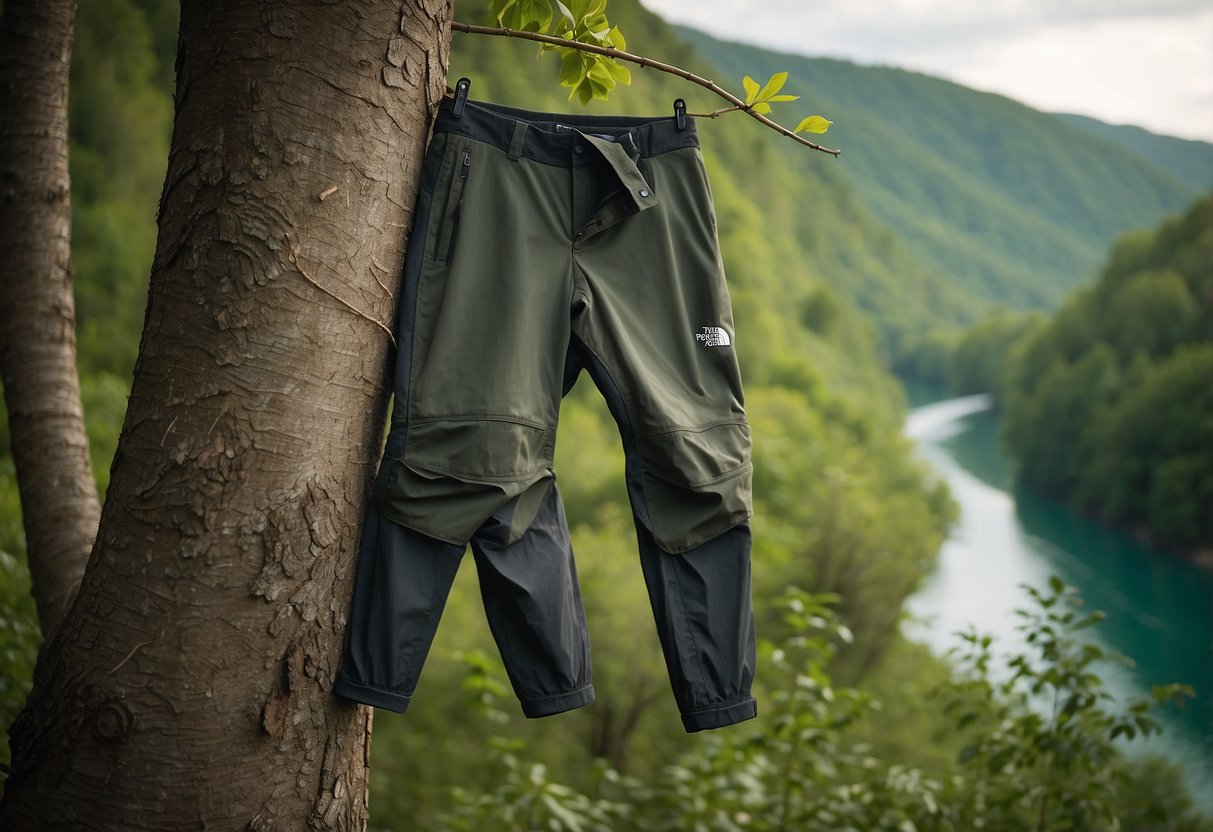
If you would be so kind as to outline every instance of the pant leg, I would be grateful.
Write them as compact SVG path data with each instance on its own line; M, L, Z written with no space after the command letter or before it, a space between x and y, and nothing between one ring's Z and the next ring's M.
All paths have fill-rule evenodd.
M636 165L618 147L594 140L619 184L586 223L587 235L575 250L574 333L586 353L585 363L619 424L627 456L628 487L636 522L643 569L675 696L688 731L719 727L757 715L750 692L755 662L754 619L750 597L750 436L745 417L730 304L719 253L712 202L697 146L650 154Z
M749 695L755 667L756 639L750 587L750 528L741 524L686 552L673 555L662 550L642 522L637 524L641 562L676 701L680 708L685 729L692 732L730 725L756 716L756 701Z
M619 426L625 452L627 487L634 514L641 564L673 692L687 732L723 727L757 716L757 705L751 694L756 662L756 635L750 585L750 527L743 522L684 551L672 552L660 545L653 531L653 507L644 489L644 465L624 397L603 362L582 346L583 360Z
M363 524L348 639L334 688L335 693L350 700L403 713L410 703L465 547L436 540L382 518L373 499Z
M392 429L401 439L384 465L391 469L378 508L384 518L442 541L465 544L485 520L517 498L544 491L550 481L565 350L568 341L570 280L566 223L567 170L520 156L515 158L500 146L495 131L469 126L473 108L460 121L452 118L444 102L427 156L415 228L409 247L401 299L400 332Z
M594 700L588 634L567 524L555 482L547 489L534 520L519 538L511 534L513 505L495 515L478 530L471 540L486 615L512 684L525 715L532 718L551 715L582 706Z

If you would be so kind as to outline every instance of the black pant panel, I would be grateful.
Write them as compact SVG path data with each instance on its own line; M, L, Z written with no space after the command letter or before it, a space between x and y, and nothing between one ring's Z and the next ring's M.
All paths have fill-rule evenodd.
M346 698L402 712L408 708L465 547L437 541L382 518L372 505L364 522L350 623L350 634L335 689Z
M495 516L476 533L471 540L486 616L512 684L527 717L544 716L584 705L593 700L588 632L564 512L555 483L550 484L535 518L522 536L512 542L510 517Z
M541 718L593 702L588 632L564 514L555 484L550 485L533 520L519 537L512 529L514 504L508 505L484 523L471 539L487 619L525 716ZM382 517L372 505L365 521L350 624L350 636L336 683L336 692L348 699L401 712L408 708L465 547L441 542Z

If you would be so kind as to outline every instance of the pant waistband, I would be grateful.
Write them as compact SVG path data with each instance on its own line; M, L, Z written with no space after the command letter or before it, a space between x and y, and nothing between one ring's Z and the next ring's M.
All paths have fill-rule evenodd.
M512 155L518 155L547 164L569 165L571 151L585 134L633 146L641 157L648 158L676 149L700 146L694 120L688 116L684 130L677 129L673 116L620 116L534 112L489 102L467 101L461 117L452 116L453 99L446 97L441 103L434 130L464 136L493 145ZM526 129L518 129L521 122Z

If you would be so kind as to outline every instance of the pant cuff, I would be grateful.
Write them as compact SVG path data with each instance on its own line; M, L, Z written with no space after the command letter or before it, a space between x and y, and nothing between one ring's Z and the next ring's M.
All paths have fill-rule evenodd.
M539 718L556 714L586 705L594 700L595 694L592 685L587 685L571 692L538 698L520 700L523 713L527 718Z
M378 708L382 708L403 714L407 709L411 700L411 696L407 696L399 693L351 681L339 675L336 680L333 689L335 694L349 700Z
M756 702L752 697L734 704L687 712L682 713L682 720L687 734L705 730L719 728L754 718L757 714Z

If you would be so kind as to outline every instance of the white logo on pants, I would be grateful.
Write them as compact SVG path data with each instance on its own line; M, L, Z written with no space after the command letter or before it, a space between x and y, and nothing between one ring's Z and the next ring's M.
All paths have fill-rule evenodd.
M714 326L706 326L701 328L703 331L695 336L698 341L702 342L704 346L710 347L727 346L731 345L731 339L727 331L720 327Z

